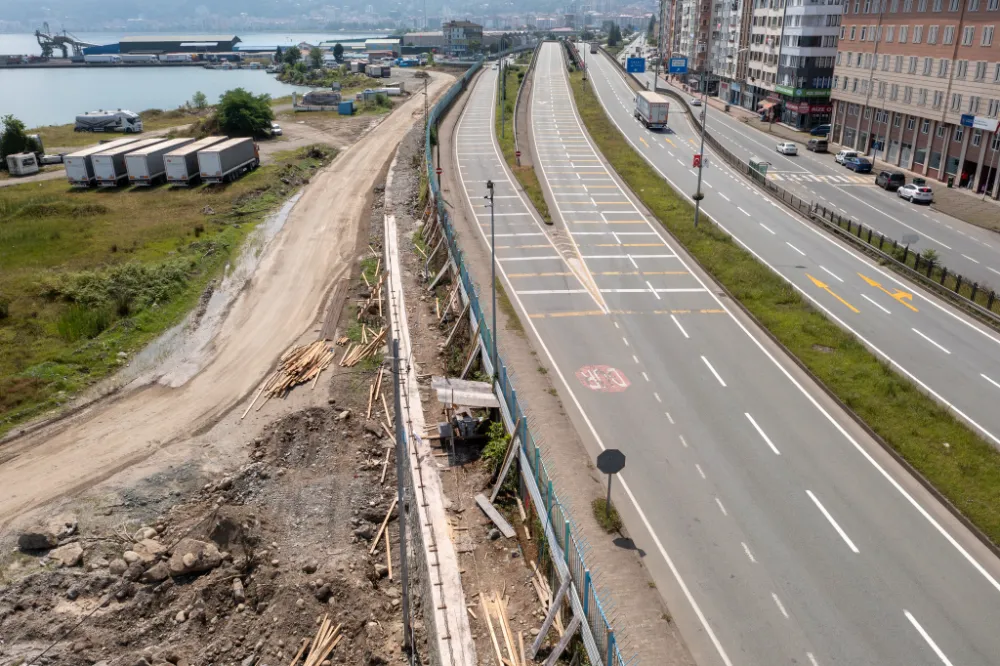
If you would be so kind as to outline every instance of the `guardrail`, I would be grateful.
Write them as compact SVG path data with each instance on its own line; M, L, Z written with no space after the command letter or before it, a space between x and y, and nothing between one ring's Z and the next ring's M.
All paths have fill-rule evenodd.
M909 246L876 231L860 222L854 222L817 203L800 198L763 176L719 142L710 132L705 132L705 140L716 154L762 189L825 230L850 243L862 251L888 264L899 272L931 291L950 300L971 315L996 328L1000 328L1000 294L948 269L936 261L933 255L929 256L909 250ZM679 102L697 131L701 132L701 122L697 114L692 113L684 97L672 89L656 86L656 91L670 96ZM641 86L640 82L624 69L616 59L607 54L620 70Z
M518 141L518 111L522 94L531 75L540 47L543 42L540 41L535 47L531 59L526 68L524 77L521 79L515 99L513 118L514 146L516 152L520 152Z
M543 524L550 559L562 578L570 577L574 611L586 618L586 629L583 633L584 642L594 666L633 666L639 663L635 654L626 661L619 646L626 639L621 629L616 631L608 617L608 595L606 590L599 592L595 583L596 573L587 566L585 557L589 547L581 537L569 510L560 500L550 472L542 457L542 451L529 426L529 420L517 398L516 375L509 370L498 351L498 368L494 368L495 388L502 397L501 408L509 420L508 427L519 427L517 435L520 446L520 460L527 463L521 468L522 479L526 484L536 512ZM489 320L480 303L478 291L470 276L446 206L441 196L440 186L433 166L430 130L466 87L474 74L482 65L481 59L435 104L430 113L425 140L425 157L430 197L445 235L450 255L458 270L463 288L470 300L471 315L477 323L477 330L485 350L492 350L492 333L489 327Z

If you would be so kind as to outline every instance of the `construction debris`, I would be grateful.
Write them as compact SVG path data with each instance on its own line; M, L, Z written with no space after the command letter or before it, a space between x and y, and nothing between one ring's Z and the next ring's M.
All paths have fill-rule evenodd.
M304 666L320 666L327 658L343 637L340 631L342 625L338 624L336 628L332 628L328 615L324 615L320 628L314 637L304 661ZM289 666L296 666L304 653L308 643L304 640L300 649L293 659Z
M387 331L386 327L382 327L378 334L371 341L366 344L353 344L346 349L345 353L340 362L341 367L352 367L360 361L364 359L374 358L383 345Z
M290 390L297 385L312 381L314 387L321 372L328 367L334 357L334 353L326 340L318 340L310 344L290 348L279 360L279 367L264 382L258 390L253 400L240 418L245 418L261 396L265 395L265 400L257 408L258 412L271 397L285 397Z

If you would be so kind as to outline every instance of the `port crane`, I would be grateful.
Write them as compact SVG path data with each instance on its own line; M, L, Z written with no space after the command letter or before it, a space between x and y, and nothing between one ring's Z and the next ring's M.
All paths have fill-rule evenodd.
M42 57L51 57L56 49L61 50L63 58L68 58L70 48L74 56L82 56L84 47L96 46L93 44L82 41L77 38L65 30L61 33L53 33L46 22L41 30L36 30L34 34L42 51Z

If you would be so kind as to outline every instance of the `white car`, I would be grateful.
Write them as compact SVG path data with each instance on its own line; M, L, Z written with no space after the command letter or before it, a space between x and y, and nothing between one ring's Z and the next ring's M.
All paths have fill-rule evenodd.
M776 146L776 151L784 155L797 155L797 145L793 142L779 142Z
M933 202L933 193L931 188L926 186L920 186L910 183L897 188L897 196L914 203L925 203L929 204Z
M697 98L692 98L689 103L693 106L701 106L702 104L701 100Z
M837 153L835 157L835 161L840 164L844 164L844 159L851 157L855 157L859 156L859 152L852 150L842 150Z
M283 134L282 129L279 124L272 122L271 125L271 136L280 136Z

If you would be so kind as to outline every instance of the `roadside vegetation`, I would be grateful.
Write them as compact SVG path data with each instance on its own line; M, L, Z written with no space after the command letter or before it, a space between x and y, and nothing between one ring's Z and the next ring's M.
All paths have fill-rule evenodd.
M145 132L169 129L192 124L211 116L213 109L207 105L201 109L187 105L179 108L167 111L156 109L150 109L139 112ZM46 151L51 151L58 148L68 148L92 145L104 138L121 138L118 134L108 135L74 131L74 122L64 125L39 127L27 131L31 133L39 133Z
M841 400L994 542L1000 545L1000 453L953 416L810 305L779 276L768 269L712 223L693 227L693 206L676 194L638 153L634 151L607 116L590 87L584 86L580 74L571 74L571 83L576 106L590 135L612 166L670 233L767 329Z
M62 179L5 187L0 200L0 357L0 436L12 427L67 402L76 393L108 375L151 340L184 317L233 258L247 235L336 154L327 146L314 146L275 155L273 162L228 185L172 189L167 187L80 191L70 190Z
M518 166L515 147L514 116L518 89L527 71L517 66L507 68L505 91L506 100L502 102L498 94L497 99L497 111L495 119L495 134L508 165L546 224L552 224L551 215L538 178L532 166Z

